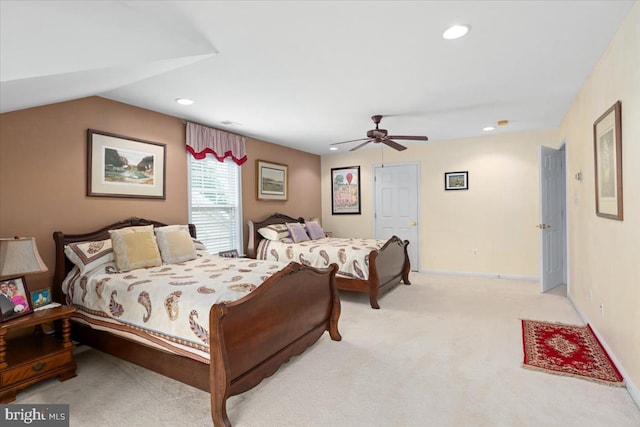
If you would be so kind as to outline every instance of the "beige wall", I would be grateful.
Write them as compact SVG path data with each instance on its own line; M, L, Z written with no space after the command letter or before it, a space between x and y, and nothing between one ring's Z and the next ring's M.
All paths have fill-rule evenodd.
M540 145L555 145L555 136L553 130L531 132L496 134L475 138L411 144L407 150L400 152L387 148L382 152L379 146L352 152L347 151L322 157L323 227L338 236L357 236L372 237L374 229L373 167L381 163L382 155L386 164L419 162L420 168L420 270L508 275L534 278L539 276L539 231L535 226L539 221L539 205L538 158ZM331 215L331 168L361 165L362 215ZM469 171L469 191L444 191L444 173L449 171ZM478 249L478 255L471 254L474 248Z
M168 223L186 223L188 219L188 203L187 154L185 148L185 129L181 119L97 97L78 100L7 113L0 114L0 236L34 236L49 272L27 278L30 290L49 286L53 275L54 259L52 233L57 230L75 233L85 232L131 216L153 219ZM244 219L260 219L273 211L310 216L320 215L320 197L316 189L320 187L320 157L265 142L250 139L247 143L248 160L242 168ZM88 128L167 144L166 200L153 200L95 197L86 197L86 145ZM256 202L255 197L255 162L257 158L289 164L290 177L289 200L285 202Z
M570 176L582 170L582 183L570 178L568 185L568 219L570 227L568 244L569 260L569 294L576 306L588 322L599 332L634 384L636 395L640 384L640 133L640 3L636 3L608 48L586 82L561 123L556 140L567 139L568 169ZM598 217L595 212L595 196L593 122L619 99L622 104L622 133L624 220L619 221ZM600 309L600 304L604 304L604 316ZM640 395L635 399L640 403Z

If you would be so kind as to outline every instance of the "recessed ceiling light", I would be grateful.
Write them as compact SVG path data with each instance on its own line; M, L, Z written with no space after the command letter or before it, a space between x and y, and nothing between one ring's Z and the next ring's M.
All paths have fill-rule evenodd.
M337 151L338 149L338 147L330 147L330 151Z
M242 123L233 121L228 119L226 120L221 121L221 124L229 126L242 126Z
M194 104L194 101L190 99L186 98L176 98L175 100L178 104L183 105L190 105Z
M491 126L486 126L488 127L485 127L481 130L486 131L491 131L495 130L495 127Z
M453 25L444 31L443 38L450 40L457 39L467 34L470 30L470 26L466 25Z

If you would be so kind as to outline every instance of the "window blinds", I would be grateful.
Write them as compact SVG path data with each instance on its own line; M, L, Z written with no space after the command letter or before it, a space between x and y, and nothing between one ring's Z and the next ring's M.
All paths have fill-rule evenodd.
M208 155L203 160L196 160L189 156L190 182L190 222L196 225L197 237L207 248L208 252L215 254L224 250L237 249L239 253L243 253L242 244L240 181L240 167L230 159L220 162L213 155Z

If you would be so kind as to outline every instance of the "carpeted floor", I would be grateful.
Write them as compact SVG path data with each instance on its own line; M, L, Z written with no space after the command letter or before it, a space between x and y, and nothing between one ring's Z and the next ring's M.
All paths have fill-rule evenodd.
M526 318L573 324L582 323L568 300L556 292L540 295L538 283L500 279L484 279L411 273L413 285L397 287L380 299L381 310L372 310L365 295L343 293L340 326L343 342L332 342L327 335L302 355L292 359L275 374L253 389L228 401L228 413L234 427L258 427L293 426L297 427L456 426L525 426L636 427L640 425L640 411L625 389L523 369L521 319ZM206 426L211 424L208 394L93 350L78 349L78 377L62 383L54 379L19 392L16 403L71 403L71 427L95 426L99 427L158 426Z

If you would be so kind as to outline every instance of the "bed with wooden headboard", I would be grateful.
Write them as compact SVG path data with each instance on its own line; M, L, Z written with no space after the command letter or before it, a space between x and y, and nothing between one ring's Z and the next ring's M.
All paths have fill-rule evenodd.
M337 288L341 290L368 293L371 307L379 310L378 298L382 293L398 285L401 280L405 285L410 285L409 277L410 269L410 263L407 249L408 241L402 240L395 235L386 241L378 241L381 248L368 251L365 261L367 270L364 278L355 277L341 274L342 265L337 261L339 269L336 275ZM280 213L276 213L260 221L248 221L249 235L247 254L250 258L271 259L268 251L261 250L261 242L266 239L257 231L274 224L299 223L306 222L302 217L294 218ZM314 241L320 245L339 240L330 238ZM326 264L330 261L317 258L318 264L310 264L317 267ZM306 263L305 259L291 259L298 262ZM290 243L294 248L297 243ZM346 251L353 250L347 246Z
M232 302L223 301L212 306L196 331L207 338L209 359L205 361L142 342L129 335L95 328L78 318L72 318L72 337L77 341L195 387L210 392L212 420L216 427L231 426L226 411L227 397L247 391L275 372L288 358L302 353L328 331L332 339L337 341L341 339L337 326L340 313L340 304L335 285L336 265L322 270L293 263L283 264L282 268L242 298ZM75 243L99 241L110 238L109 230L152 225L157 228L166 225L156 221L136 218L129 219L79 234L70 234L58 231L53 234L56 258L53 292L55 301L65 304L68 300L62 289L63 283L68 275L79 274L65 254L65 246ZM184 279L178 284L183 300L190 284ZM219 257L215 262L252 262L257 265L255 260L232 260ZM88 284L82 282L75 292L89 294ZM213 283L208 282L198 285L202 295ZM138 276L142 269L131 271L129 276ZM195 238L195 227L189 225L190 234ZM156 307L154 313L161 312L166 307ZM120 332L126 329L127 324L119 325ZM81 307L74 303L81 317ZM139 286L137 281L128 288ZM162 272L169 268L163 264Z

